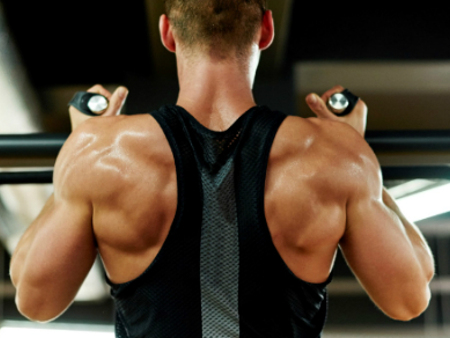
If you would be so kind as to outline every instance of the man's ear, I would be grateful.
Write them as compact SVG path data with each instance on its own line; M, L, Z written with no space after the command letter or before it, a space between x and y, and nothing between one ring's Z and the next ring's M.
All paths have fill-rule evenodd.
M176 51L176 45L169 19L164 13L160 18L159 25L160 34L162 43L168 51L175 53Z
M274 39L275 33L274 23L273 18L272 11L268 10L267 10L264 15L261 28L260 35L259 46L260 50L264 50L270 47Z

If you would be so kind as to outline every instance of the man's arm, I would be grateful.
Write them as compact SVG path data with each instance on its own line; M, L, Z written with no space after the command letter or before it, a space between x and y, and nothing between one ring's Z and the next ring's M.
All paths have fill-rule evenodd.
M83 190L81 173L76 170L78 159L72 156L79 144L79 137L83 134L77 133L69 138L62 150L55 165L54 182L54 193L49 199L40 214L27 230L21 239L13 255L11 262L11 279L16 289L16 303L20 312L29 319L41 322L45 322L55 318L65 311L75 298L77 292L93 264L97 253L92 228L92 207L87 194Z
M339 135L335 140L347 149L346 153L355 155L347 160L353 164L346 180L351 183L349 196L347 202L347 222L346 231L340 243L341 249L351 269L368 294L384 313L396 320L409 320L421 314L427 308L430 297L429 283L434 274L434 263L431 251L418 228L404 217L393 199L383 187L380 167L375 155L363 138L366 126L367 108L364 102L360 100L351 114L345 117L337 117L328 110L325 103L332 94L343 91L344 87L336 86L321 97L311 93L307 98L307 103L320 119L342 122L354 128L339 124L335 126Z
M394 212L401 222L404 227L409 238L415 247L415 248L418 253L418 258L422 267L424 271L428 271L428 278L429 282L433 278L435 273L434 268L435 266L433 256L431 250L426 241L424 237L416 225L407 220L397 205L395 201L385 188L383 188L383 201L386 206Z
M92 226L93 207L90 198L90 193L96 184L87 181L92 164L89 158L89 147L97 131L91 127L89 122L82 127L78 127L91 117L83 114L71 106L69 110L73 132L64 145L56 161L54 173L54 193L49 199L40 214L23 235L13 255L11 262L11 279L16 289L16 304L22 314L32 320L44 322L54 319L64 312L73 301L78 291L94 262L97 253ZM124 87L120 87L112 94L100 85L95 85L87 91L106 96L110 103L106 112L101 116L114 116L119 115L129 91Z
M352 193L347 202L347 224L346 231L341 241L340 246L348 264L363 287L374 302L383 312L392 318L399 320L409 320L418 316L427 308L430 297L429 283L434 275L434 264L430 249L417 227L402 216L394 201L383 187L378 162L373 158L361 168L365 176L355 177L357 182Z

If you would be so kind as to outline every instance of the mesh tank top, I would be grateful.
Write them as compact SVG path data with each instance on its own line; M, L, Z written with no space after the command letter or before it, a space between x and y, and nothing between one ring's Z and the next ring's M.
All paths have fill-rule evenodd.
M273 244L264 213L264 193L266 169L270 151L276 132L286 116L263 107L254 107L241 116L227 131L217 132L207 129L182 108L177 106L165 106L151 114L161 126L171 146L177 170L178 200L177 212L168 236L157 257L146 271L137 279L121 285L110 284L116 307L116 337L121 338L269 338L320 338L325 321L327 306L326 286L332 278L322 284L311 284L298 279L286 266Z

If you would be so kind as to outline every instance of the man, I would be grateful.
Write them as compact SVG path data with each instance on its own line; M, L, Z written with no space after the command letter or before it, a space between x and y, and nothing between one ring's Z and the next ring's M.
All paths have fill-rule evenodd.
M390 317L400 320L410 320L425 311L430 298L429 283L434 273L433 259L429 248L417 227L406 220L382 185L379 163L363 137L366 123L367 107L361 99L349 116L338 118L327 109L325 103L332 94L344 90L339 85L319 97L313 93L306 101L319 118L307 119L291 117L256 106L251 91L261 51L269 47L274 37L273 19L263 0L166 0L166 14L160 18L161 39L167 50L176 53L180 88L177 105L163 107L150 115L118 116L127 94L126 88L120 87L112 95L98 84L88 91L102 94L110 99L110 106L102 118L90 118L71 108L73 131L60 153L55 166L54 194L20 241L11 263L11 278L17 289L17 307L29 319L44 322L56 318L70 305L99 252L103 262L117 307L116 336L122 337L319 337L324 325L326 310L326 291L338 246L361 284L377 306Z

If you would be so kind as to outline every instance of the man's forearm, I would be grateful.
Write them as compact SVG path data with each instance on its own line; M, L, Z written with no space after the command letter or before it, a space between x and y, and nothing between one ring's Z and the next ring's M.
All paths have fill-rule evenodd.
M406 233L409 238L412 245L415 251L417 257L422 267L424 273L427 277L428 281L432 279L434 275L434 261L432 253L424 237L417 226L409 221L408 221L399 208L393 197L392 197L384 187L383 192L383 200L384 204L396 214L399 218L404 227Z

